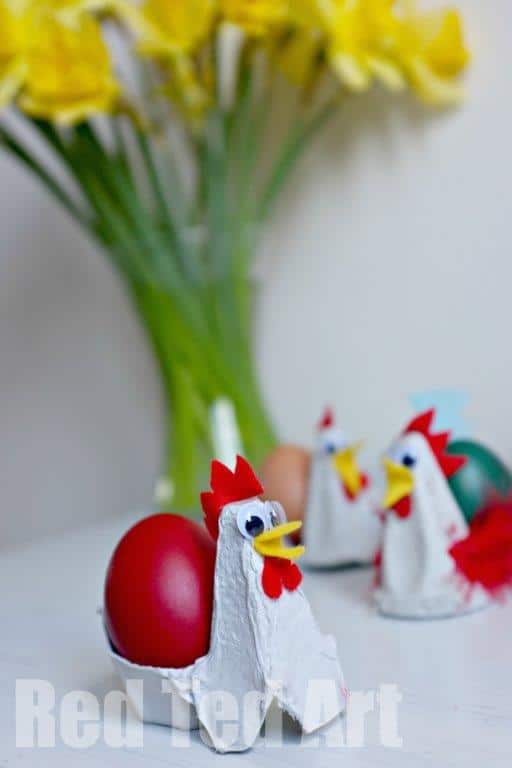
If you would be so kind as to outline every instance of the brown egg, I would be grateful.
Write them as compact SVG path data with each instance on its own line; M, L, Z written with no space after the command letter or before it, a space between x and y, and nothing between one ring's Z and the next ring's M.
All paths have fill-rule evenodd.
M309 452L299 446L291 445L281 445L276 448L266 457L261 466L259 475L265 490L264 498L279 501L284 507L288 520L303 520L307 497L310 465L311 456ZM300 537L300 530L293 538L298 541Z

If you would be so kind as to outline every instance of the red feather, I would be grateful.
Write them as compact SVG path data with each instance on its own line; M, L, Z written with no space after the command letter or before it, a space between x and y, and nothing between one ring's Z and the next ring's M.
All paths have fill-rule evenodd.
M249 463L242 457L238 455L234 472L217 460L212 461L211 470L210 491L201 494L201 501L206 527L215 540L218 536L218 520L223 507L230 503L256 497L262 494L264 490Z
M498 596L512 586L512 498L497 502L493 502L477 514L472 521L468 536L452 545L449 551L455 562L457 572L462 575L469 584L481 586L493 596Z
M319 422L318 421L317 427L319 431L334 426L334 414L332 409L328 405L324 411L323 415Z
M446 454L442 454L438 456L436 455L444 475L448 478L455 474L456 472L466 464L466 457Z
M414 432L418 432L425 435L429 433L435 414L434 408L417 415L412 419L404 430L404 434Z
M450 432L442 432L444 433L432 434L430 436L430 443L436 455L441 454L444 452L449 442L450 436Z
M414 417L405 429L403 434L418 433L422 435L427 441L445 477L450 477L458 471L466 462L466 457L450 455L445 452L450 438L450 433L446 432L434 434L430 431L435 415L435 410L431 409Z

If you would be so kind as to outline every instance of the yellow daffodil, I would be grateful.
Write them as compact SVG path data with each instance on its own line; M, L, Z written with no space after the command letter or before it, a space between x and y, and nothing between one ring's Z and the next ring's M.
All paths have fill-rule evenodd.
M285 31L274 47L274 59L278 67L293 84L302 89L308 89L312 87L325 67L325 53L327 42L327 29L334 10L336 6L336 0L289 0Z
M0 0L0 108L20 93L19 103L26 112L62 122L76 122L89 114L111 110L118 96L119 87L113 75L108 51L93 13L110 13L121 19L136 33L139 53L166 60L174 81L172 89L180 94L179 100L192 114L204 110L209 98L199 76L197 50L213 35L219 21L230 22L265 45L282 71L301 88L310 88L324 67L329 66L345 86L354 91L365 91L376 78L396 91L408 84L429 104L451 104L461 98L461 89L457 77L467 64L469 56L464 43L460 15L454 10L419 12L415 0L186 0L144 0L139 4L126 0Z
M291 18L298 28L309 29L317 27L325 42L326 55L333 70L348 88L355 91L365 91L376 78L392 90L399 90L409 83L422 99L431 104L445 104L457 102L461 96L461 89L455 78L466 66L469 56L464 44L460 16L455 10L420 13L416 8L415 0L291 0ZM296 59L295 70L299 72L300 59Z
M296 30L276 46L274 57L280 70L298 88L307 89L312 86L321 70L321 59L323 46L321 34L315 29L304 28Z
M139 23L139 50L146 55L161 56L193 52L208 36L212 29L216 7L216 0L189 0L182 2L167 0L145 0L141 10L141 17L142 25Z
M25 57L26 39L26 21L27 3L23 0L0 0L0 108L4 106L13 98L23 83L27 70Z
M374 78L381 80L389 89L398 90L405 86L405 82L400 67L394 59L396 38L399 28L399 22L393 12L394 0L337 0L328 18L330 41L328 47L328 56L334 70L346 86L355 91L367 90Z
M404 87L405 81L400 68L393 59L394 49L393 44L399 22L393 14L394 0L291 0L290 15L293 24L297 26L303 38L316 41L316 50L327 59L331 67L345 86L354 91L366 90L376 77L394 91ZM297 55L295 71L300 72L300 59Z
M178 107L184 117L194 126L199 126L202 122L205 114L213 99L213 80L208 72L199 72L196 63L193 58L185 54L179 54L172 57L168 65L169 79L164 88L164 92Z
M460 84L455 79L465 68L469 60L469 54L464 42L461 19L457 11L451 9L420 14L410 10L404 17L398 44L398 57L413 88L426 103L433 105L445 105L459 102L463 94Z
M337 0L290 0L289 5L289 17L292 23L303 28L316 29L323 28L327 20L332 16L337 4Z
M75 25L84 14L95 15L99 17L111 17L121 22L127 28L141 39L152 39L158 35L158 29L147 21L139 4L134 4L133 0L42 0L47 5L52 2L54 9L54 15L62 23L69 26Z
M162 0L145 0L141 8L141 22L134 25L138 36L138 51L143 55L157 58L162 60L163 69L168 71L169 79L164 88L164 93L176 103L183 115L193 123L201 120L211 101L211 90L205 82L195 56L197 50L208 38L212 33L217 7L216 0L189 0L185 3Z
M111 111L114 107L120 91L113 74L108 50L103 40L99 24L90 16L84 15L77 19L75 24L67 25L60 22L51 10L43 9L32 15L29 26L26 58L27 70L23 92L19 101L23 110L30 114L64 124L71 124L81 121L93 114Z
M220 0L219 5L223 19L243 29L248 36L261 37L266 35L287 18L289 0Z

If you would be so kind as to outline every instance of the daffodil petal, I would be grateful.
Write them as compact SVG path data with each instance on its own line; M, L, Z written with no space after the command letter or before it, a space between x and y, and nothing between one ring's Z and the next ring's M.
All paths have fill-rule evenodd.
M240 27L250 36L260 37L265 35L286 19L288 9L286 0L220 0L220 11L224 19Z
M0 79L0 110L13 100L22 86L25 78L27 69L25 60L18 58L8 66Z
M163 57L180 53L189 53L196 49L208 36L212 31L216 8L214 0L188 0L187 3L169 2L165 0L145 0L138 15L133 16L132 24L138 37L138 49L140 53L150 56Z
M137 6L126 0L67 0L62 7L56 11L55 16L63 23L72 24L77 22L82 14L87 13L109 13L114 15L138 33L147 34L148 27L143 15Z
M389 90L397 92L403 90L406 86L406 79L398 66L392 62L380 57L368 56L368 67L375 77L381 81Z
M20 106L26 113L36 117L46 118L64 126L70 126L82 121L91 115L100 114L112 111L118 92L116 88L111 94L98 98L84 99L74 104L70 102L63 102L51 103L43 99L38 99L26 94L22 95L20 99Z
M464 91L460 84L452 80L440 77L421 59L417 59L409 62L410 81L413 87L424 102L432 106L448 106L460 104L464 99Z
M88 115L114 111L121 90L112 70L109 50L102 36L102 28L96 19L86 14L76 18L76 22L69 27L48 6L38 7L32 10L27 22L28 26L25 57L27 69L22 94L18 103L23 110L32 115L46 118L55 122L68 125L86 119Z
M352 56L348 54L338 53L332 58L332 64L335 71L344 84L350 89L354 91L362 91L367 90L371 83L371 75L367 68L365 68Z

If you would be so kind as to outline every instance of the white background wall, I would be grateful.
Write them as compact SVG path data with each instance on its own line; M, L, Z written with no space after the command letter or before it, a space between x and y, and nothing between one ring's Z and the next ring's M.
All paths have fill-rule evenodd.
M340 421L355 435L367 436L371 449L381 450L408 413L406 398L411 391L447 386L466 389L473 397L470 415L477 433L512 461L510 386L512 379L511 324L512 268L511 137L512 5L506 0L459 0L475 55L464 109L435 118L405 99L396 101L379 93L355 100L308 156L274 218L264 246L264 273L257 325L259 366L270 409L284 439L310 443L313 425L326 401L335 404ZM87 243L29 176L2 154L0 170L0 548L68 526L145 507L157 475L163 430L158 381L148 349L118 282L100 255Z

